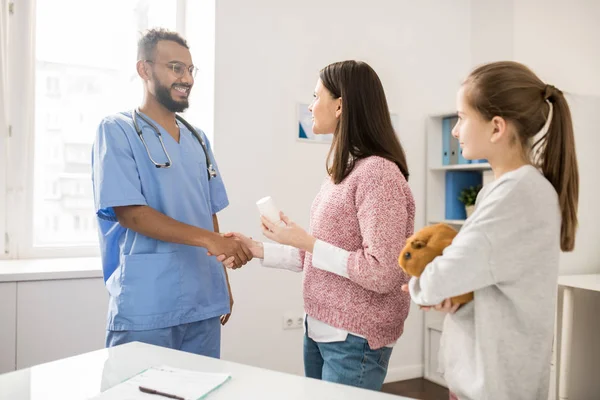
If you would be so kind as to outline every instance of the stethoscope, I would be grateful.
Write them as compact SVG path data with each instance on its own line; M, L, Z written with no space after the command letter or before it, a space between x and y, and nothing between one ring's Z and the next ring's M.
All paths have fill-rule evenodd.
M162 139L162 136L158 128L147 118L143 114L139 113L138 109L133 109L132 116L134 127L147 152L149 158L156 168L169 168L172 164L172 162ZM137 122L137 118L138 116L154 130L159 140L164 153L168 161L164 163L159 163L154 160L146 143L143 137L142 132ZM201 145L205 154L208 179L217 177L217 172L212 163L209 156L207 147L203 139L199 134L185 119L178 115L176 115L176 119L180 122L191 132Z

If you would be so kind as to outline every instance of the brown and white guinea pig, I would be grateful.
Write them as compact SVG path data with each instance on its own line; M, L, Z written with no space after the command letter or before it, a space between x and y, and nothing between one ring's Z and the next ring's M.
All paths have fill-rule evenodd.
M418 277L420 276L428 264L433 261L435 257L442 255L444 249L449 246L458 232L448 225L440 223L438 224L427 226L417 232L408 239L405 246L401 252L398 261L400 266L408 275ZM453 304L464 304L473 300L473 292L451 298Z

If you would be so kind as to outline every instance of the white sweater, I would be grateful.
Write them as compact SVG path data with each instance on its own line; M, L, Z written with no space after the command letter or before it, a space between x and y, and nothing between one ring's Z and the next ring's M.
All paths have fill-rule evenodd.
M437 304L446 298L474 291L475 300L460 308L455 314L447 315L444 324L440 354L440 364L449 387L462 400L546 400L548 396L551 355L554 327L560 245L560 229L561 221L557 193L541 173L532 166L528 165L505 174L482 189L477 199L475 211L443 254L428 265L421 277L410 281L409 288L414 302L423 305Z

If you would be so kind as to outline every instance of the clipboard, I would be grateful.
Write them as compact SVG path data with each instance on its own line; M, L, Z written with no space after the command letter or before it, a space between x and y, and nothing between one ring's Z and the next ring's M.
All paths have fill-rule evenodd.
M163 365L149 368L91 399L96 400L111 400L115 399L142 400L167 400L168 398L190 400L198 400L206 398L209 394L220 387L231 379L231 375L219 373L209 373L177 368ZM145 393L140 388L146 389ZM153 394L148 391L157 392Z

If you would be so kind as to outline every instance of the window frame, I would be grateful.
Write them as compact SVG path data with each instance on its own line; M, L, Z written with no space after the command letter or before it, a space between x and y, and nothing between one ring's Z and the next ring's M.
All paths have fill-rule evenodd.
M2 98L0 102L0 206L0 259L8 258L8 236L6 220L8 183L7 184L8 174L7 170L8 162L8 145L10 125L8 95L10 82L9 81L8 72L0 64L0 91L4 91L0 95L7 95L6 99ZM0 5L3 9L4 13L1 14L0 27L0 40L8 40L10 15L9 14L6 0L0 0ZM8 52L8 48L7 43L0 43L4 50ZM8 70L8 61L6 66Z

